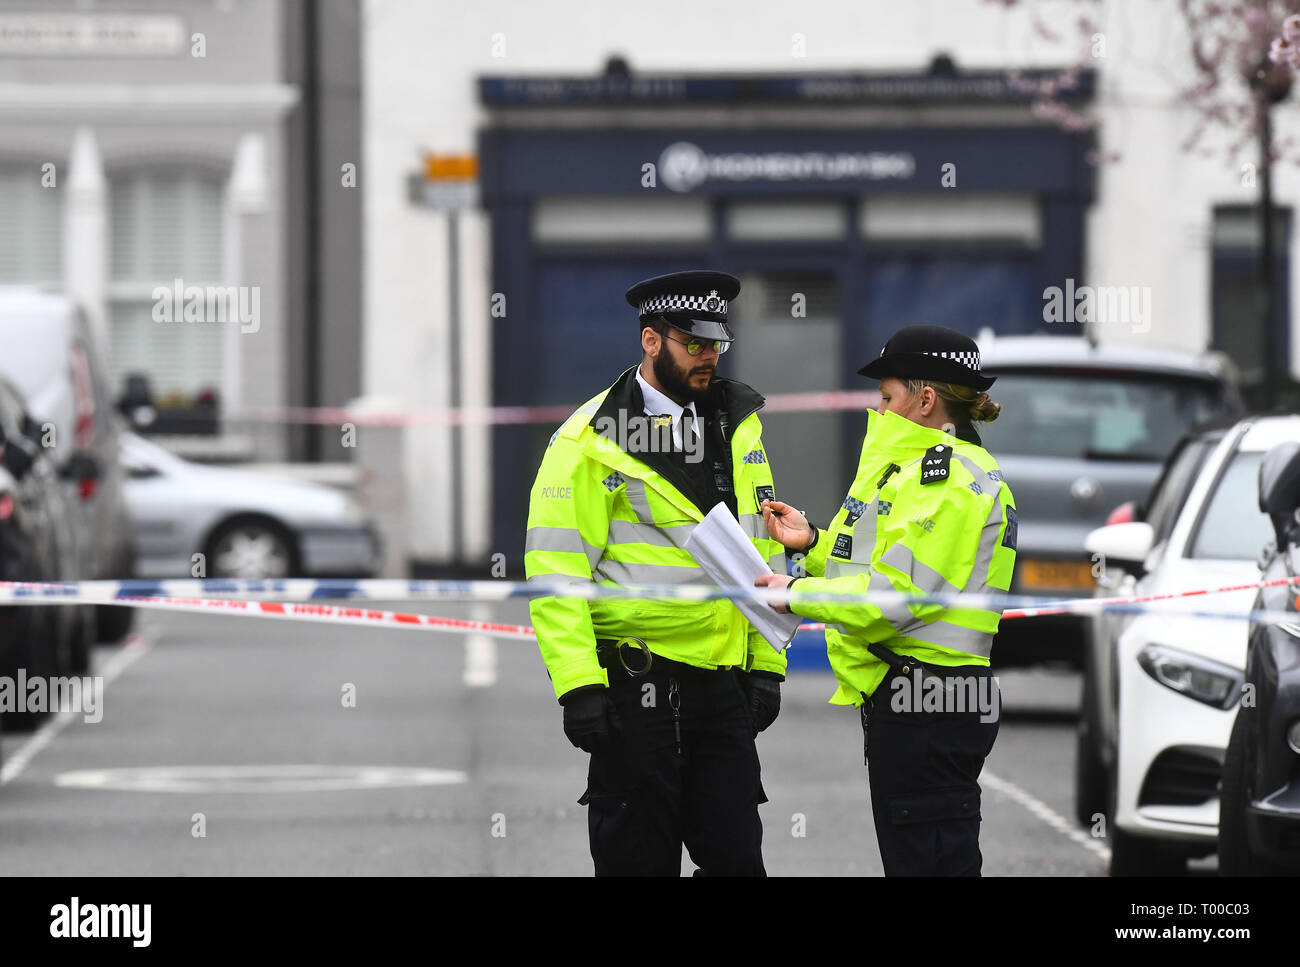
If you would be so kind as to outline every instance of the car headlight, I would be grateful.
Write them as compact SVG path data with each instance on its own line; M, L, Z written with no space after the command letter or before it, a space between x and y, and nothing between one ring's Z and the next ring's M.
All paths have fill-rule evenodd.
M1291 750L1300 755L1300 719L1296 719L1290 723L1286 733L1286 741Z
M1136 658L1144 671L1159 683L1187 697L1221 709L1231 708L1239 699L1244 681L1244 673L1230 666L1165 645L1151 644L1142 649Z

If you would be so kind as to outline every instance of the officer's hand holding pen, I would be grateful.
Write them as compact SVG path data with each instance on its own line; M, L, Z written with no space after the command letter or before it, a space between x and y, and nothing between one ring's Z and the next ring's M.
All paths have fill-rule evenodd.
M774 500L764 500L760 506L762 511L764 524L770 536L791 551L801 551L806 549L813 540L814 530L802 513L788 504Z

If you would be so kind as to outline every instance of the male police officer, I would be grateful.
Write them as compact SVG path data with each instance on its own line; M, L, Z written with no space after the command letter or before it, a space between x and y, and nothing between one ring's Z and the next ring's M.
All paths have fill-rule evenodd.
M697 875L764 875L758 805L765 801L754 737L776 718L786 662L728 601L546 598L532 600L531 615L571 743L591 754L587 790L578 802L588 805L590 845L597 875L679 875L683 843L698 867ZM711 585L684 545L696 525L720 501L736 516L763 558L784 573L784 550L766 532L758 505L775 494L756 413L764 399L743 383L715 377L717 361L733 340L726 314L741 285L724 273L696 271L651 278L628 289L626 300L638 310L642 361L576 411L552 437L532 490L525 557L528 580L555 583Z

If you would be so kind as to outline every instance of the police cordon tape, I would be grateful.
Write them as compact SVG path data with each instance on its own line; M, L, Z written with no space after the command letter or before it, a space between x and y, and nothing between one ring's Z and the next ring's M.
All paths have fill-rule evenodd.
M580 401L573 404L534 406L506 406L449 408L433 410L372 410L354 407L252 407L239 409L222 417L226 422L281 423L335 426L350 423L356 426L463 426L545 424L561 424L581 405ZM879 391L833 391L773 394L765 398L763 410L768 413L875 409L880 400Z
M522 638L536 637L528 626L316 603L323 600L442 601L492 602L550 596L584 599L619 598L702 601L711 600L758 600L783 604L789 596L787 590L680 585L611 585L568 581L471 581L380 579L183 579L99 581L60 583L0 582L0 605L77 604L110 604L151 609L232 614L287 620L322 621ZM1029 596L936 593L911 595L898 593L842 594L800 592L804 600L882 605L931 603L947 606L1002 611L1002 620L1069 614L1122 613L1161 613L1169 616L1295 625L1300 636L1300 615L1293 611L1217 611L1180 606L1190 598L1300 583L1300 576L1259 582L1132 597L1057 599ZM801 624L799 632L822 631L827 624ZM243 595L237 599L210 595Z

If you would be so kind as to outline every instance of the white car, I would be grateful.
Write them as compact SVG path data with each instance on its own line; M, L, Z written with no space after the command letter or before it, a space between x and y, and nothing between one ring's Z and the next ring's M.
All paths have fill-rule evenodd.
M372 576L380 566L380 543L374 527L344 493L318 484L288 480L265 474L189 462L131 433L123 435L122 459L128 471L126 493L138 554L136 572L142 578L198 577L267 579L294 576ZM196 571L196 555L203 555L203 574Z
M1107 616L1102 626L1111 630L1113 647L1111 679L1100 687L1114 696L1115 762L1110 770L1112 875L1156 875L1182 872L1188 858L1207 855L1216 850L1219 803L1218 781L1228 739L1243 688L1248 622L1147 613L1129 617ZM1111 525L1091 532L1084 546L1107 561L1107 572L1127 565L1142 576L1125 580L1111 593L1145 595L1257 583L1261 554L1274 535L1267 517L1258 508L1258 470L1265 453L1278 442L1300 439L1300 416L1245 418L1219 439L1165 526L1144 521ZM1255 589L1186 598L1188 609L1247 613L1256 597Z

